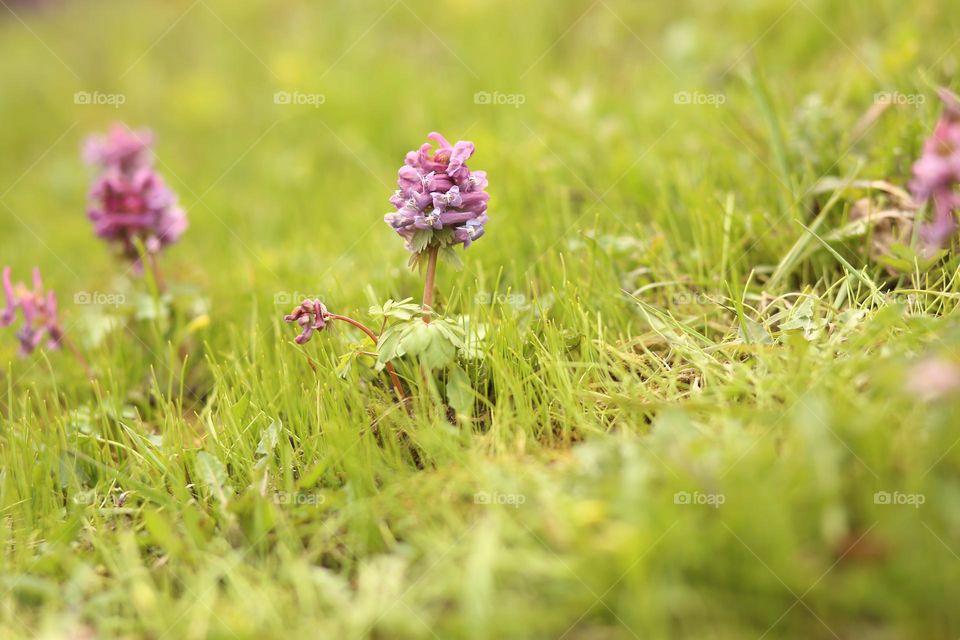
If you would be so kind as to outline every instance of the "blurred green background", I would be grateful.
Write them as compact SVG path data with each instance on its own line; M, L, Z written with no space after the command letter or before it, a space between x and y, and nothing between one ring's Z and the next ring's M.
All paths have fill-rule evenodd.
M825 199L809 192L825 176L885 179L902 186L940 110L933 89L952 84L960 63L960 15L951 1L701 0L433 0L286 2L0 1L0 260L24 280L34 264L58 292L68 329L88 310L71 303L75 291L113 292L126 270L93 235L85 211L92 172L79 160L82 139L119 121L156 132L156 166L185 206L192 227L162 258L169 281L190 283L210 299L210 324L202 334L206 396L184 408L160 392L148 403L151 359L123 335L93 355L111 373L96 400L63 353L17 361L13 337L0 332L4 413L0 478L2 635L66 637L278 637L316 633L339 637L957 638L960 535L956 403L921 405L904 381L908 364L935 350L955 359L960 333L939 315L955 308L957 278L933 282L929 313L907 314L848 294L857 283L826 250L809 255L769 292L763 285ZM407 252L383 220L402 159L432 131L477 144L471 167L490 173L490 220L485 237L464 253L464 271L440 268L439 307L490 323L491 412L474 432L425 414L412 429L362 372L343 382L325 367L313 375L278 320L299 295L319 295L335 310L361 312L373 301L419 295L423 281L405 267ZM811 336L757 346L737 333L740 311L701 296L735 297L747 287L751 305L812 293ZM194 486L201 454L219 460L235 493L222 502ZM323 505L275 505L264 497L270 489L321 491ZM924 510L879 506L876 491L925 492ZM836 248L852 265L882 277L859 238ZM478 302L479 294L513 292L543 307L521 310ZM722 509L679 507L678 492L727 495ZM523 507L478 508L477 491L525 498ZM308 346L327 365L346 340L343 331ZM257 451L272 420L284 425L275 459ZM626 294L648 287L637 298L665 313L653 320ZM823 232L847 222L847 201L824 222ZM80 104L77 94L122 105ZM878 94L904 98L880 110Z
M502 269L504 283L520 289L537 280L538 267L555 264L565 242L586 229L645 238L664 233L663 261L657 268L722 281L702 236L719 232L718 193L737 191L734 248L740 271L778 259L801 231L787 224L781 233L762 233L782 220L785 191L798 195L822 174L846 175L861 161L871 176L904 176L920 143L917 135L937 111L934 102L893 110L862 139L851 139L851 129L883 90L928 95L933 84L948 81L957 64L955 16L943 2L728 2L532 1L241 3L202 0L198 2L42 2L39 10L12 4L2 12L2 126L0 252L19 272L37 262L59 290L103 283L116 268L93 236L84 214L91 175L79 161L80 140L118 120L155 130L158 167L189 211L192 229L165 261L175 277L207 284L220 305L288 289L350 297L361 281L393 295L413 285L403 267L405 250L381 222L403 156L433 130L478 144L473 164L492 173L491 237L469 251L469 277L490 280ZM789 144L791 177L785 178L770 145L766 120L743 76L745 68L764 77ZM76 91L123 96L122 107L74 104ZM323 96L321 106L274 104L278 91ZM723 104L677 105L679 92L722 97ZM499 99L523 104L477 104L477 93L500 94Z

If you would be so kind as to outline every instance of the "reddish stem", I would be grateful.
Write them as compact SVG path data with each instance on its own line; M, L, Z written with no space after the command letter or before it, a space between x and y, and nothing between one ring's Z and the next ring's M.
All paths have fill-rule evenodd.
M361 323L349 317L336 314L328 314L326 318L332 320L339 320L348 323L364 332L372 341L376 346L380 339L373 331ZM388 372L397 395L402 404L406 404L407 398L399 378L391 362L387 362L385 367Z
M87 361L76 346L66 335L62 335L59 342L76 358L81 365L89 380L94 380L95 376L92 371Z
M432 309L436 270L439 247L435 245L430 250L426 275L422 306L424 323L429 324L431 320L430 315Z

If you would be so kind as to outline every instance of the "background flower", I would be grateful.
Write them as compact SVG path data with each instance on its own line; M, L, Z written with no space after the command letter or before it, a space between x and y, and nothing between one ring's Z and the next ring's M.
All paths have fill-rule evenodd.
M933 133L924 143L922 155L913 166L914 178L910 186L915 198L920 202L932 200L933 220L921 229L922 238L937 249L945 246L958 229L954 213L960 206L960 199L955 189L960 182L960 98L946 89L941 89L939 93L944 105L944 109Z
M123 255L139 264L136 240L142 241L147 252L154 254L178 240L188 226L185 211L177 205L177 198L152 166L151 146L154 137L149 130L133 131L121 124L115 124L105 136L91 136L85 144L84 159L102 169L90 192L92 204L88 210L88 216L94 225L95 232L100 238L119 244Z
M153 134L150 130L144 129L137 131L130 130L126 125L119 123L113 125L106 135L91 135L85 140L83 150L83 158L89 164L105 170L116 168L124 172L130 172L139 168L152 165L152 152L150 148L154 140Z
M19 341L21 355L26 355L34 351L46 336L48 348L55 350L59 348L64 335L58 321L56 296L53 291L44 292L39 268L33 269L33 289L22 283L13 284L10 267L6 267L2 274L2 283L6 307L0 313L0 327L7 327L15 322L17 309L22 314L23 324L16 334Z
M88 216L94 224L96 234L104 240L118 243L126 257L137 260L138 256L135 240L140 239L148 252L155 253L176 241L186 229L188 225L185 213L177 204L176 196L152 168L142 167L130 176L114 168L97 180L89 196L94 203L88 211Z

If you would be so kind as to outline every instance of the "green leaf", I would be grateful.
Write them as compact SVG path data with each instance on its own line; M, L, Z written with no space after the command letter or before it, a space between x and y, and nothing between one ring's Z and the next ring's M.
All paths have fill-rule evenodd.
M486 336L486 328L484 324L473 324L468 316L461 316L457 318L457 325L462 333L463 337L462 344L460 351L461 357L468 360L476 360L484 358L484 347Z
M452 246L446 246L441 251L439 255L444 262L459 272L463 267L463 262L458 252L456 252Z
M227 473L226 468L218 458L204 451L197 453L196 462L196 470L200 479L212 495L216 496L220 503L224 505L227 503L227 493L230 489L227 482Z
M407 323L401 331L400 345L396 355L408 355L419 358L420 362L429 369L437 369L445 367L454 362L457 354L458 344L456 337L444 321L438 320L429 324L423 322L419 319L414 319Z
M409 324L409 329L404 337L402 342L405 352L416 357L429 348L436 331L436 327L420 321Z
M414 252L419 254L425 250L433 237L434 233L432 229L423 229L416 231L410 242L411 247Z
M378 353L377 366L377 371L382 370L387 363L403 355L401 348L401 339L407 327L406 325L397 325L387 329L381 336L377 346Z
M451 370L447 382L446 388L447 400L450 406L454 409L458 416L471 417L474 403L474 392L471 386L469 377L463 369L458 366L454 366Z
M794 330L809 330L813 325L813 297L805 297L802 302L792 309L788 320L787 320L780 325L780 329L785 331Z
M919 253L909 246L901 243L895 243L889 247L891 255L881 255L876 258L879 263L892 268L900 272L909 273L913 271L915 267L921 271L927 271L943 258L948 251L944 249L925 255Z
M382 306L373 306L369 308L369 313L374 316L381 316L385 318L394 318L403 321L407 321L422 314L421 306L412 302L412 298L407 298L398 302L391 300L386 301Z
M255 452L255 458L265 458L273 453L279 441L279 435L282 425L280 421L274 419L271 424L262 431L258 445Z
M142 512L145 527L154 542L170 554L175 556L179 554L183 547L180 537L176 532L172 524L167 518L165 512L147 509Z
M773 339L762 324L743 315L740 320L739 335L742 341L746 344L773 344Z
M433 328L441 332L446 339L458 348L462 348L464 334L461 326L443 318L437 318L432 323Z
M463 329L447 319L437 318L429 324L425 323L417 316L401 324L393 325L383 333L378 345L378 369L382 368L386 363L406 355L418 358L423 365L431 369L438 369L446 367L455 362L458 350L463 348Z
M458 347L434 329L430 341L420 357L423 364L430 369L439 369L444 368L454 363L456 359Z

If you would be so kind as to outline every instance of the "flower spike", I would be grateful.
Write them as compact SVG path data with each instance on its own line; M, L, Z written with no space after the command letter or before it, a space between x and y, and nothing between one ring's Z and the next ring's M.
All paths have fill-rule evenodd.
M484 226L488 220L487 209L489 198L486 173L482 171L471 172L466 163L476 150L473 142L459 141L453 145L441 134L432 131L427 137L437 145L436 149L429 143L423 144L418 151L411 151L406 155L405 164L398 172L398 189L389 200L397 211L386 214L384 219L406 242L406 248L415 254L461 244L466 248L484 234Z

